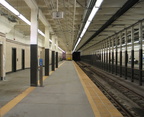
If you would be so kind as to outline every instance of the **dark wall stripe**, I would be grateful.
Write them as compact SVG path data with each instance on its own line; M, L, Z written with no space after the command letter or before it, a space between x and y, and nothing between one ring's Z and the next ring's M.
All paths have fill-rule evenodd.
M36 45L31 45L30 48L31 56L30 67L31 65L30 74L30 85L33 86L37 86L38 85L38 81L37 83L38 79L38 73L37 75L38 67L38 61L37 57L38 53L38 46Z
M45 49L45 76L49 76L49 49Z
M52 71L55 71L55 51L52 51Z
M58 52L56 52L56 68L58 68Z

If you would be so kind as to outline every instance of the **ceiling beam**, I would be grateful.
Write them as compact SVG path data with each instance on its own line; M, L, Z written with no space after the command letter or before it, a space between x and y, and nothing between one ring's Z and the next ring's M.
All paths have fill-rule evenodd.
M39 10L39 18L41 21L45 26L49 26L50 30L50 32L53 32L53 30L51 26L45 17L40 9ZM36 0L24 0L28 6L32 9L38 9L38 6L36 2L34 1Z

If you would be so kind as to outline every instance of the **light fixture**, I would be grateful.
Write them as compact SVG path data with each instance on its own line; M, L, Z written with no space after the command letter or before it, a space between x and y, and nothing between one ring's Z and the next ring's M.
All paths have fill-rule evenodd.
M0 0L0 3L9 10L13 13L18 16L20 13L8 3L4 0Z
M133 44L131 43L127 43L127 45Z
M50 39L49 40L52 44L52 40Z
M88 21L90 21L90 23L93 19L95 15L99 9L98 7L93 7L93 8L90 15L89 16Z
M38 33L42 35L44 38L45 36L45 35L42 31L38 29Z
M58 48L58 49L65 53L65 51L59 47Z
M20 15L18 15L19 18L29 25L31 25L31 22L25 18L21 13Z
M97 1L95 5L96 7L100 7L103 1L104 0L97 0Z
M87 29L89 26L91 22L87 21L84 28L87 30Z
M97 0L88 18L88 20L87 20L82 32L80 35L80 37L77 42L73 50L73 53L80 42L81 39L84 35L89 26L93 19L100 7L103 1L104 0Z
M87 29L84 28L80 36L81 39L84 35Z
M4 0L0 0L0 4L1 4L13 13L26 23L26 24L31 25L31 22L27 19L21 14L13 7L7 2ZM38 29L38 33L45 37L45 35L42 31ZM66 52L63 50L59 47L58 47L62 52ZM53 40L49 39L50 42L53 42L51 41Z
M75 50L77 46L81 40L81 38L79 38L74 48L74 50ZM73 52L74 52L75 51L73 51Z
M141 41L136 41L133 43L139 43Z

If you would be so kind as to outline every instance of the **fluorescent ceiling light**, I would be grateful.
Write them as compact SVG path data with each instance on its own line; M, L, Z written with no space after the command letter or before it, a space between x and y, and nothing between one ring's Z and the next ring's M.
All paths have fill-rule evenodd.
M52 44L52 40L50 39L49 40Z
M81 40L81 38L79 38L73 50L73 52L74 52L77 46Z
M84 35L86 31L93 19L100 7L103 1L104 0L97 0L88 18L88 20L87 20L82 32L80 35L80 38L82 38ZM79 39L76 44L73 50L73 52L74 52L77 46L80 42L81 39L80 39Z
M134 46L135 48L139 48L141 46Z
M8 3L4 0L0 0L0 3L9 10L13 13L18 16L20 13Z
M135 41L134 43L139 43L139 41Z
M61 50L61 51L65 53L65 51L59 47L57 48Z
M82 38L86 31L86 29L84 28L80 36L80 38Z
M93 19L95 15L99 9L100 8L93 7L93 8L89 17L88 20L89 21L91 22Z
M103 1L104 0L97 0L95 6L96 7L100 7Z
M79 39L76 45L77 47L78 43L82 40L80 39Z
M91 22L87 21L84 28L84 29L88 30L87 29L89 26Z
M13 7L7 2L4 0L0 0L0 4L1 4L13 13L26 23L29 25L31 25L31 22L27 19L21 14ZM45 35L42 31L38 29L38 33L45 37ZM58 47L61 51L66 52L63 50L59 47ZM51 41L53 40L49 39L50 42L53 42Z
M77 46L80 41L81 41L81 39L80 37L76 45Z
M38 29L39 34L41 34L44 38L45 36L45 35L42 31Z
M29 25L31 25L31 22L25 18L21 13L20 15L18 15L19 18Z

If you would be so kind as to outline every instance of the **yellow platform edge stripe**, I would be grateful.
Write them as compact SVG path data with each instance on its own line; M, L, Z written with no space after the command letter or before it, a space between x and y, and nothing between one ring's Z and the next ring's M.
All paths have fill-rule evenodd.
M92 96L91 96L89 91L88 90L86 85L82 79L82 77L86 77L82 75L86 75L74 61L73 63L75 68L80 80L85 92L89 102L92 108L93 112L95 116L96 117L101 117L99 112L97 108L93 99L92 100Z
M23 100L21 99L24 99L29 93L33 91L36 87L30 87L28 88L16 97L9 102L1 108L0 109L0 117L2 117L8 112L21 101ZM48 78L48 76L43 76L43 80L44 80ZM62 62L59 66L60 67L66 62ZM51 71L50 74L51 75L54 71Z
M123 116L113 105L104 95L99 89L91 80L83 71L76 63L74 63L76 70L82 84L87 96L89 102L91 106L94 113L95 117L106 117L104 116L109 117L123 117ZM97 104L97 103L101 103L101 106L100 107L103 107L102 109L97 107L99 107ZM109 109L109 103L108 105L104 102L106 101L109 102L111 106L110 105L111 109L110 107ZM95 97L98 97L99 99L100 100L95 100ZM101 98L102 94L104 96L102 100ZM108 107L105 107L107 105ZM106 110L105 111L105 112L102 111Z
M28 88L23 92L12 100L5 105L0 109L0 114L1 116L0 117L4 116L4 115L16 105L25 97L36 88L34 87L30 87Z

